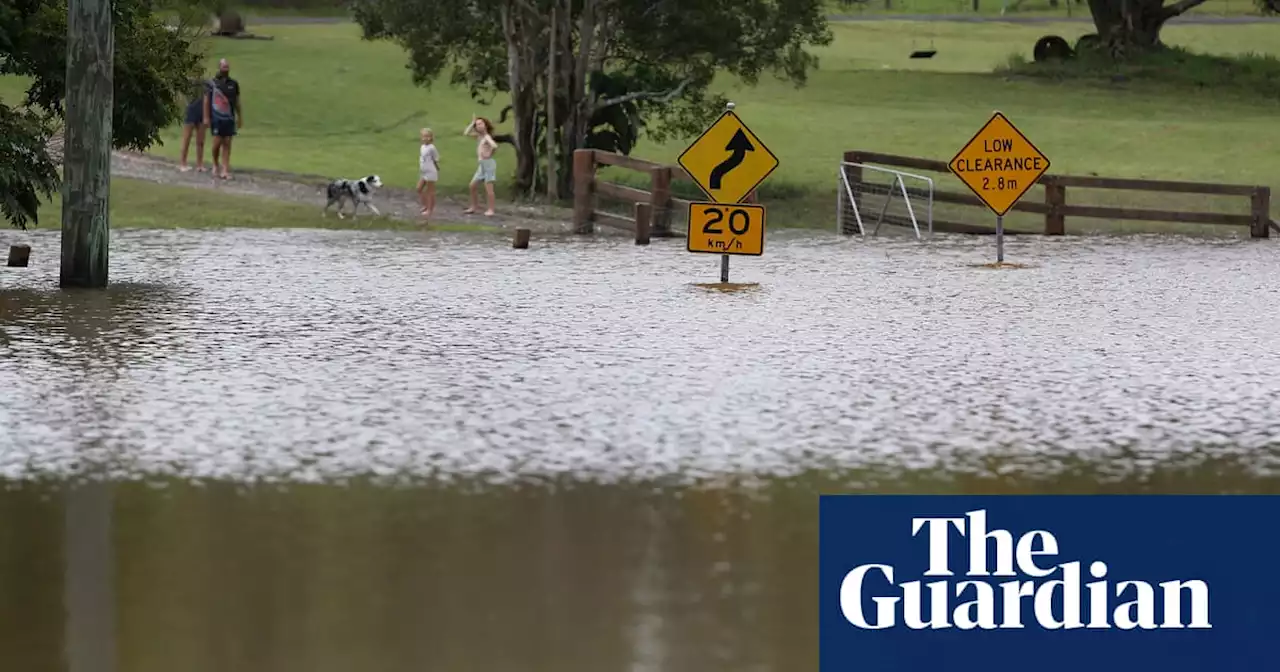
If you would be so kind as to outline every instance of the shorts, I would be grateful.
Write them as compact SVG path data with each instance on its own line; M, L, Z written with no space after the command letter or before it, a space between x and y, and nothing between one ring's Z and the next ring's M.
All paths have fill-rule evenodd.
M438 182L438 171L434 169L428 169L420 171L420 179L425 182Z
M234 137L237 133L235 119L213 119L211 122L211 132L213 136L222 137Z
M480 160L478 167L473 177L472 183L482 181L491 183L496 181L496 159L490 158Z
M204 119L203 100L193 101L187 105L184 118L184 125L203 125Z

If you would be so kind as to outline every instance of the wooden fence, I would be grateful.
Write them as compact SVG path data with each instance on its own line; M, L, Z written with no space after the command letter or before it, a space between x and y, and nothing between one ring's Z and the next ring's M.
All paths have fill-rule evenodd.
M1280 223L1270 218L1271 188L1266 186L1242 185L1046 174L1036 182L1044 188L1040 201L1026 195L1011 210L1044 216L1043 234L1064 235L1067 217L1249 227L1251 238L1268 238L1271 228L1280 233ZM593 234L596 224L635 233L637 242L648 242L649 237L683 236L686 232L672 228L672 212L688 208L690 201L672 196L672 185L675 180L693 181L681 167L585 148L574 152L574 233ZM1248 197L1249 214L1067 204L1068 188L1139 191L1169 194ZM844 152L845 163L875 165L951 175L947 162L938 160L857 150ZM598 166L612 166L648 175L648 190L596 179ZM934 190L934 202L987 209L972 193ZM993 232L994 227L934 219L934 231L984 234ZM598 195L632 203L633 211L626 216L597 209ZM858 165L845 168L852 184L863 184ZM754 192L745 200L756 202Z
M574 180L574 233L592 234L596 224L635 232L637 242L646 242L650 236L659 237L683 236L687 233L672 227L672 214L678 210L687 209L691 201L674 197L672 193L673 180L694 182L683 168L597 150L584 149L575 151L573 168ZM597 179L597 168L602 165L613 166L646 174L650 183L647 190ZM634 210L629 217L597 209L597 195L633 203ZM746 202L755 202L756 196L754 192L746 198Z
M1267 238L1272 228L1280 232L1280 224L1270 218L1271 188L1259 186L1045 174L1036 182L1044 187L1042 200L1038 202L1025 196L1011 210L1043 215L1045 235L1064 235L1067 217L1238 226L1248 226L1252 238ZM1067 194L1070 187L1082 188L1243 197L1249 197L1249 214L1232 214L1217 212L1164 210L1067 204ZM845 163L874 165L950 174L946 161L855 150L844 153ZM987 209L975 194L934 190L933 201ZM991 233L994 228L963 223L933 220L934 230L967 233ZM851 185L862 184L861 168L849 165L845 169Z

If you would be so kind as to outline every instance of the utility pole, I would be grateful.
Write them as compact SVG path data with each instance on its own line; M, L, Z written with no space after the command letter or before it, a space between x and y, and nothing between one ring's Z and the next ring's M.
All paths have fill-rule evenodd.
M109 205L112 131L114 42L112 0L69 0L66 85L65 136L60 285L64 287L106 287L108 279Z

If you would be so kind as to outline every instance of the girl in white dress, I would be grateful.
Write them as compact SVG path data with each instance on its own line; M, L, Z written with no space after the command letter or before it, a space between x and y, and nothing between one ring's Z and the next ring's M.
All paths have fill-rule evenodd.
M431 128L422 128L420 133L421 144L419 158L419 169L420 177L417 188L422 208L421 213L424 219L429 219L434 209L435 203L435 187L439 177L439 154L433 143L434 137Z

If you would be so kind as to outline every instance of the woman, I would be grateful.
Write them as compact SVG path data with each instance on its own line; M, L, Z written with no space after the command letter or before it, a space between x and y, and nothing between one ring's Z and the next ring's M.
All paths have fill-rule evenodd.
M192 80L192 97L187 104L184 117L180 162L180 172L187 172L191 169L188 165L188 156L190 143L194 131L196 138L197 153L196 168L197 172L205 172L204 157L205 136L207 128L204 123L203 102L210 86L209 80Z

